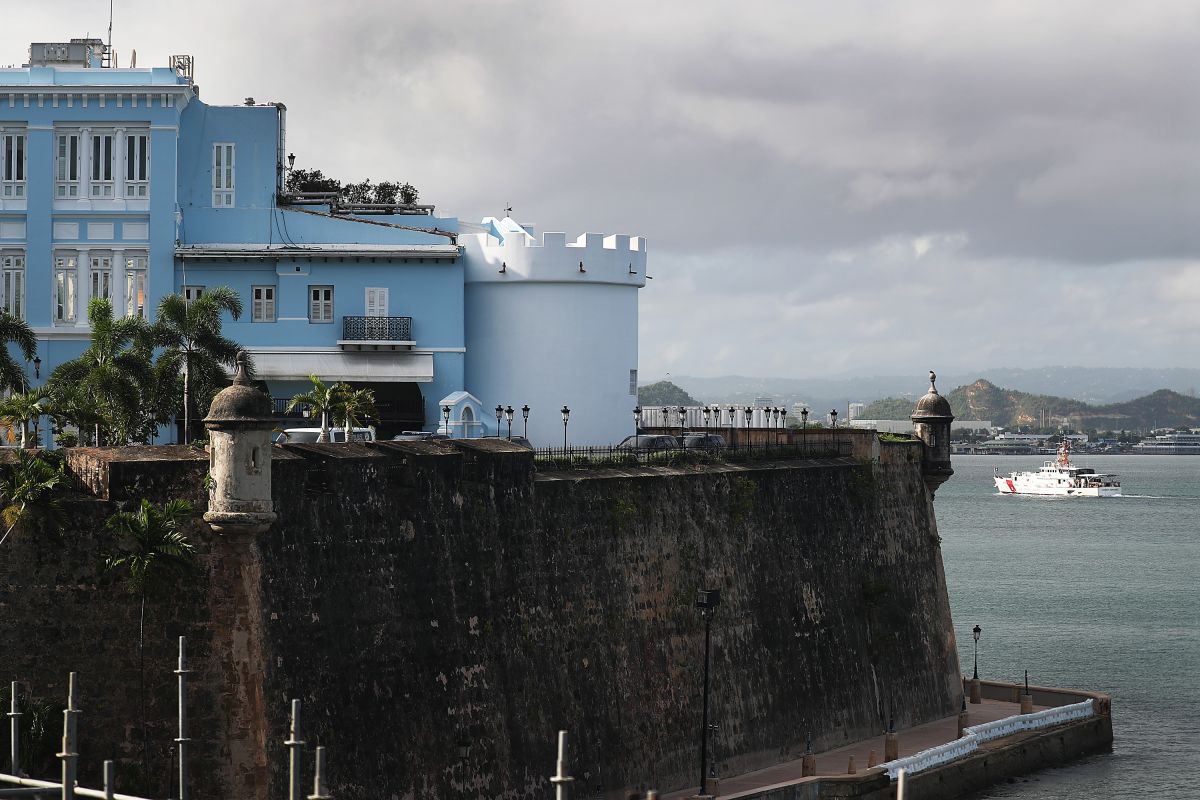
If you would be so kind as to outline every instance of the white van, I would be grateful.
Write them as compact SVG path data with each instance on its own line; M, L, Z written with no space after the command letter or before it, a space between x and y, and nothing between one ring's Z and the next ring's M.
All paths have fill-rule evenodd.
M302 443L316 443L320 437L321 427L306 427L304 428L289 428L277 433L274 438L275 443L279 444ZM375 429L371 427L356 427L351 429L349 441L353 442L376 441ZM329 430L329 441L333 443L341 443L347 441L345 428L332 426Z

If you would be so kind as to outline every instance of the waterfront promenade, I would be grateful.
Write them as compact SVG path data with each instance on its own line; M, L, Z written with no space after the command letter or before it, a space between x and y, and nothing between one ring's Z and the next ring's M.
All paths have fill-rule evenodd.
M802 760L796 759L739 775L720 778L715 797L733 798L762 792L776 786L802 781ZM851 755L859 773L865 772L873 749L878 763L884 762L884 736L882 732L877 736L816 754L816 777L803 779L807 781L833 776L846 776ZM900 758L956 740L958 732L956 714L898 732L898 754ZM1013 716L1020 713L1019 703L986 698L979 704L968 704L968 727ZM696 795L696 787L662 795L667 800L682 800ZM1039 711L1049 707L1035 704L1032 710Z

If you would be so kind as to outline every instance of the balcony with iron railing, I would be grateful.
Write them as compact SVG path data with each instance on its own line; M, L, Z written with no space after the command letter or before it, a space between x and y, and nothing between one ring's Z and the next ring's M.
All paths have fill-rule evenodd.
M337 344L344 350L392 350L411 349L415 344L412 335L412 318L407 316L342 316L342 334Z

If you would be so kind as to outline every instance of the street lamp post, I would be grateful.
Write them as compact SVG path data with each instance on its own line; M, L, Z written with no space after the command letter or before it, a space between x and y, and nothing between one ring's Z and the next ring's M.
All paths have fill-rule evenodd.
M501 405L497 405L494 410L496 421L496 437L499 438L500 436L500 425L501 417L503 412L503 408Z
M973 680L979 680L978 665L978 643L981 632L980 626L976 625L972 630L974 642L974 665Z
M523 435L525 439L528 439L528 423L530 408L527 403L521 408L524 426L524 431Z
M677 411L680 425L680 442L682 443L685 432L686 410L684 406L680 406Z
M568 422L570 414L570 409L565 405L561 408L561 413L564 429L563 447L566 451L568 440Z
M709 723L708 719L709 707L709 672L711 617L720 602L720 589L703 589L697 591L696 606L700 610L705 622L705 647L704 654L702 724L701 734L700 786L699 795L703 796L707 794L707 783L708 773L707 766Z
M444 421L444 428L448 438L452 438L451 431L449 425L449 421L451 410L448 405L441 408Z
M831 429L836 429L836 422L838 414L837 409L831 409L830 413L831 425Z
M980 681L978 670L978 643L981 633L981 629L979 625L975 625L972 631L974 642L974 665L973 678L971 682L970 693L970 702L973 704L978 704L982 702Z
M806 407L802 407L801 411L802 423L802 446L805 453L807 449L806 427L807 425L807 419L809 415L809 409Z
M711 410L706 404L703 409L704 426L706 430L710 427L710 420Z
M641 427L642 410L640 406L636 406L633 410L633 414L635 422L635 435L640 433Z
M507 406L504 411L507 425L507 437L510 441L512 437L511 429L514 416L514 410L511 406Z
M736 425L736 411L735 407L731 405L728 409L730 434L728 444L732 447L734 443L733 441L735 425Z

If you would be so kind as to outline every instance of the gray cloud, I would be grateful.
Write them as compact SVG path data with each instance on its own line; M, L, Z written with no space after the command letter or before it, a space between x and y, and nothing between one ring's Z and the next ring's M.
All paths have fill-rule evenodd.
M1092 2L743 3L539 2L214 2L199 13L184 3L118 2L117 46L139 49L139 65L164 63L171 52L193 52L206 101L282 100L288 104L291 146L302 164L351 178L397 176L417 183L426 199L469 219L498 212L511 201L520 217L546 229L623 231L650 237L654 280L643 294L643 372L805 374L832 369L857 371L1051 364L1189 364L1199 342L1189 323L1200 289L1195 220L1200 212L1200 115L1193 84L1200 67L1200 10L1191 1L1098 5ZM89 20L93 34L107 22L94 2L48 2L8 18L0 43L16 62L29 40L79 35L61 20Z

